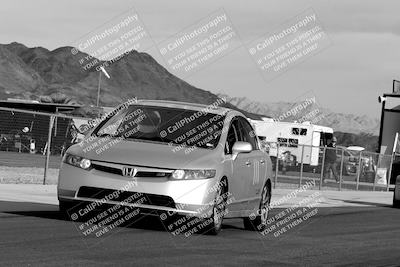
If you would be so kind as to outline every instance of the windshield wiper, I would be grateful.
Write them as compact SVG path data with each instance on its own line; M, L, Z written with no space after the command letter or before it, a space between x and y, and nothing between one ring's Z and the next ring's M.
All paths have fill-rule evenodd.
M129 137L124 139L127 140L132 140L136 142L145 142L158 144L162 144L166 145L168 144L162 141L149 138L145 139L147 138L145 138Z
M152 138L146 137L148 138L140 136L139 137L137 136L129 136L124 139L131 139L140 140L151 141L160 142L164 142L164 140L162 138L158 137L150 137Z
M104 137L110 137L114 138L119 136L108 134L104 133L102 134L96 134L96 136L101 138Z

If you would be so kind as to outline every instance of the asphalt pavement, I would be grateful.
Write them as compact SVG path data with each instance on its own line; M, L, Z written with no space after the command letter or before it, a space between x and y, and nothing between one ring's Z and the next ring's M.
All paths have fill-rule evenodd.
M24 200L0 200L0 266L54 266L58 265L97 266L119 265L130 266L221 266L332 266L396 266L400 264L400 210L391 208L387 195L385 201L363 201L361 197L346 198L342 205L332 206L317 205L315 214L303 218L302 222L283 232L272 231L263 235L256 232L244 230L242 220L238 219L224 220L222 232L217 236L194 234L188 237L171 234L157 218L144 217L132 225L116 227L108 236L94 237L85 237L79 230L76 222L65 220L58 211L58 206L54 204L28 202ZM288 208L279 206L270 213L270 218L275 218Z

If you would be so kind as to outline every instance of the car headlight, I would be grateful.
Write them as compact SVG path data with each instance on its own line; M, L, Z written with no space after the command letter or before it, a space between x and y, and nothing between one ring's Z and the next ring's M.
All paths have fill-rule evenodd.
M82 169L87 170L91 169L91 161L88 159L78 156L70 154L65 154L64 159L63 157L63 162L73 166L78 167Z
M207 179L215 177L216 173L216 170L184 170L181 169L173 171L171 177L172 179L181 180L201 179Z

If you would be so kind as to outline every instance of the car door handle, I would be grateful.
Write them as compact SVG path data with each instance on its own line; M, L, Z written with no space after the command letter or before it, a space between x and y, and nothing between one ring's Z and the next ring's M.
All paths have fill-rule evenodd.
M260 160L261 165L262 164L265 164L265 160Z
M245 166L250 166L252 164L250 163L252 162L248 161L244 163L247 165Z

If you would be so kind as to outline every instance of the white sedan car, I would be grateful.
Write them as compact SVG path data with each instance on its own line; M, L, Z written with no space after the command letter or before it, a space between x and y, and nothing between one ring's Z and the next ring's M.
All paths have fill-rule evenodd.
M90 132L81 143L71 146L66 153L59 173L58 194L60 210L65 212L75 208L77 203L101 203L107 205L133 206L148 214L171 214L188 216L208 220L207 228L209 233L217 234L220 230L224 218L242 217L246 228L261 230L266 224L271 196L271 182L272 174L270 157L260 149L259 141L246 117L239 112L222 107L212 108L204 105L169 101L147 101L138 102L115 111ZM87 209L82 208L74 212L83 216Z

